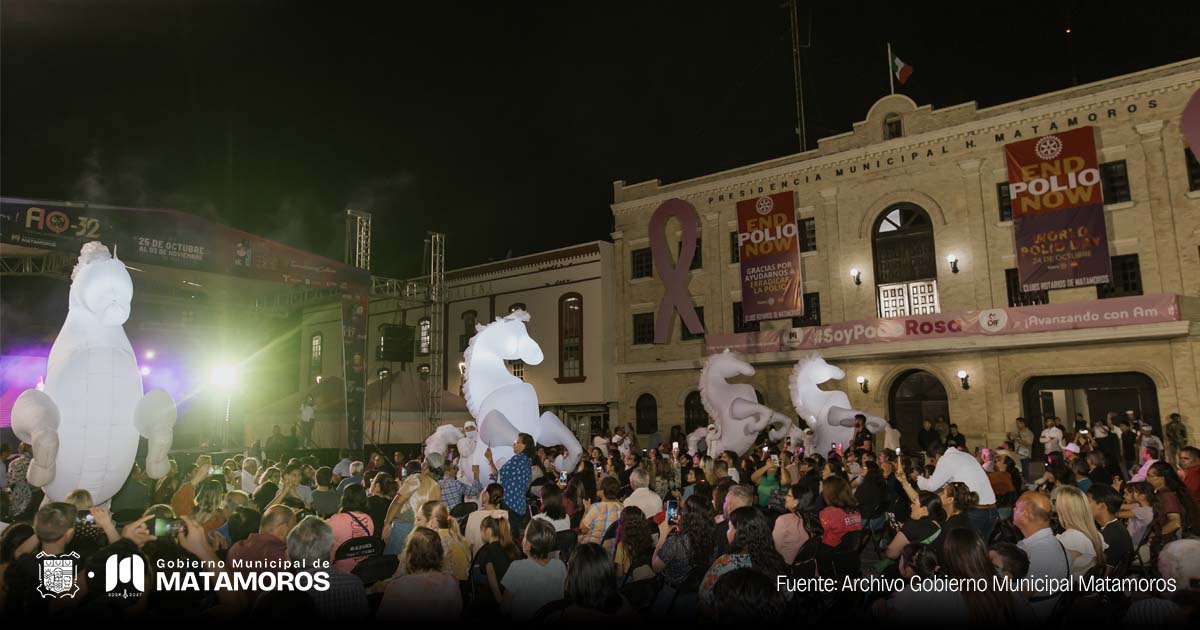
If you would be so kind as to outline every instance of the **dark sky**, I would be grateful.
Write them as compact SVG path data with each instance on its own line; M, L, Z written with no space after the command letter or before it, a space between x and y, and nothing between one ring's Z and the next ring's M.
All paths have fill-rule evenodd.
M385 275L416 274L425 230L446 231L451 268L609 236L612 180L678 180L792 153L797 149L788 17L781 1L501 3L416 2L362 3L5 0L0 6L1 190L4 195L182 209L340 259L343 209L351 206L375 215L374 272ZM916 70L903 92L939 107L973 99L986 106L1200 55L1192 15L1175 3L811 3L811 47L803 52L810 138L847 131L886 90L885 41ZM1072 25L1070 55L1063 29Z

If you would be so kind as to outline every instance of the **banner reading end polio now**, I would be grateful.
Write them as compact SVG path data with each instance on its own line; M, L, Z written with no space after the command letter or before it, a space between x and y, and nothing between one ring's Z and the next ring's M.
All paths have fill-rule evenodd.
M791 191L739 201L736 206L738 219L738 243L740 259L742 294L742 319L747 322L803 316L803 297L798 232L795 217L795 198Z
M1111 268L1103 207L1102 189L1093 128L1089 126L1008 144L1005 149L1019 278L1022 292L1089 286L1110 282Z

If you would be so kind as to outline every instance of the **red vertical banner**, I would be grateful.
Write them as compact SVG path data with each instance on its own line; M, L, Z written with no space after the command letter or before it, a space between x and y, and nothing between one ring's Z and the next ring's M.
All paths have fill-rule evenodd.
M738 219L738 243L740 258L742 293L742 315L744 321L758 321L803 316L803 298L798 229L795 216L795 197L791 191L739 201L736 206Z
M1094 128L1089 126L1005 145L1005 149L1019 278L1022 292L1089 286L1111 282L1111 267L1104 214L1102 185L1096 152Z

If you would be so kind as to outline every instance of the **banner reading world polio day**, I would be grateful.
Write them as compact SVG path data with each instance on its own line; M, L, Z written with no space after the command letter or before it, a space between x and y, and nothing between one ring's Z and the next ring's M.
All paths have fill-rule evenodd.
M783 192L737 202L738 232L742 293L742 319L746 322L803 316L803 297L798 232L795 216L795 198L793 192Z
M1093 127L1089 126L1008 144L1005 151L1013 220L1018 273L1022 291L1035 291L1096 285L1110 282L1111 268L1104 216L1101 180L1096 153Z
M709 336L705 339L705 353L715 353L726 349L745 354L771 353L868 344L984 336L997 336L1180 321L1181 317L1179 297L1170 293L1108 299L902 317L841 322L831 325Z

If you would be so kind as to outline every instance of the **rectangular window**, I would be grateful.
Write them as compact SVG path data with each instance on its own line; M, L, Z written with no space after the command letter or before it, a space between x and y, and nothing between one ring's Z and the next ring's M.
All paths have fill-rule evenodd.
M1001 182L996 185L997 193L997 198L999 210L1000 221L1012 221L1012 201L1009 189L1009 182Z
M800 218L797 223L800 252L812 252L817 250L817 239L815 223L815 218Z
M652 277L653 273L653 258L650 248L642 248L631 251L631 278L635 279Z
M1100 170L1104 200L1104 204L1115 204L1130 201L1131 196L1125 159L1100 164Z
M1044 290L1027 292L1021 291L1018 269L1005 269L1005 277L1007 290L1008 302L1009 307L1040 305L1049 303L1048 296L1048 291Z
M641 313L633 315L633 345L654 344L654 313Z
M940 312L940 308L936 280L880 285L878 289L880 318L887 318L914 315L935 314Z
M1132 253L1131 255L1115 256L1111 258L1112 270L1112 283L1097 285L1097 299L1118 297L1142 295L1142 282L1140 274L1140 266L1138 255Z
M688 329L685 323L680 320L681 330L681 341L687 341L699 339L703 339L705 335L703 332L699 334L692 334ZM705 326L704 313L704 308L697 306L695 310L702 326Z
M820 297L818 292L803 294L804 306L804 315L800 317L792 317L792 327L798 327L821 326Z
M1185 158L1188 183L1188 191L1200 191L1200 163L1189 147L1185 151Z
M694 255L690 265L689 270L696 270L702 268L702 238L697 238L696 243L696 247ZM677 261L679 255L681 252L683 243L680 241L677 252Z
M734 231L730 233L730 248L731 250L730 263L740 263L740 248L738 240L738 231Z
M515 377L523 381L524 379L524 372L525 364L520 360L508 361L511 374Z
M744 322L743 317L742 302L734 302L733 307L734 333L757 332L760 330L760 322L756 321L750 322Z
M560 365L560 382L564 379L583 379L583 346L584 336L583 323L582 296L577 293L570 293L561 297L559 303Z

